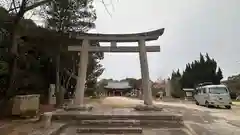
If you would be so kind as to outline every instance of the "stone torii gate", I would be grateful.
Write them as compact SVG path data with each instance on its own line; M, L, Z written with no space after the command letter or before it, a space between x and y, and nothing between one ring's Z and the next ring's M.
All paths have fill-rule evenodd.
M118 52L122 53L137 52L139 53L142 81L142 87L143 91L144 103L146 105L152 105L152 94L151 87L149 81L150 80L149 75L149 71L147 57L147 53L145 52L160 52L160 46L146 46L146 41L158 40L157 39L164 33L164 28L156 30L142 33L128 34L90 34L86 33L75 35L76 39L79 39L83 41L81 46L68 46L68 51L76 51L80 52L80 61L78 71L77 83L76 88L75 94L74 105L79 106L84 106L84 96L86 77L88 61L88 56L89 52L109 52L111 53ZM111 46L104 46L100 47L94 46L90 46L90 41L104 42L108 42L111 43ZM137 42L139 46L117 46L118 41L119 42Z

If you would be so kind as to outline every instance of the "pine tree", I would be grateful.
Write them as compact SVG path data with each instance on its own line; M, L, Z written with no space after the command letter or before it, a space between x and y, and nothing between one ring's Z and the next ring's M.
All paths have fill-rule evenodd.
M45 6L46 17L47 21L47 28L55 30L61 32L86 32L90 29L95 28L95 26L94 22L96 19L96 13L92 5L93 0L57 0L53 0L53 1ZM86 1L88 6L86 8Z
M180 70L178 69L176 73L176 75L177 77L181 77Z
M223 76L221 68L218 68L217 75L216 73L218 83L220 83L220 82L223 78Z
M189 62L186 66L185 70L184 70L180 81L183 88L184 87L188 87L186 88L193 87L196 85L196 84L204 82L211 82L215 84L219 84L221 79L223 78L221 69L219 67L217 71L217 63L214 59L210 58L208 54L205 55L205 59L204 57L201 53L199 61L197 60L193 61L190 65Z
M53 1L45 6L45 16L47 20L46 27L49 29L57 31L60 33L73 32L84 33L91 29L96 27L95 26L94 22L96 19L96 13L92 3L94 1L92 0L53 0ZM60 89L60 74L63 75L63 69L67 69L73 72L73 67L77 68L77 64L79 64L75 61L79 61L79 58L78 53L64 53L60 51L62 46L60 43L56 49L57 50L56 61L56 69L57 73L56 80L57 89ZM95 88L97 83L97 78L102 74L103 70L102 66L99 62L100 59L103 59L103 54L101 53L91 53L89 56L89 61L87 73L87 80L86 84L88 88ZM67 65L73 65L71 64L65 64L72 61L75 64L72 68ZM90 43L90 44L99 46L100 44L96 42L95 42ZM58 99L60 103L62 99ZM60 67L60 60L62 64L61 65ZM75 76L77 71L74 72ZM86 7L86 3L87 1L87 5ZM59 59L61 58L62 60ZM58 91L60 90L55 90Z
M202 54L201 52L200 54L200 63L203 64L205 63L205 60L203 55Z

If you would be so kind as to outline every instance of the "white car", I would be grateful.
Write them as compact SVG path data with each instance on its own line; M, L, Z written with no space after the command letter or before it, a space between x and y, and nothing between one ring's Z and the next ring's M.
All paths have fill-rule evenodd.
M231 105L232 103L229 92L228 88L224 85L208 85L204 86L201 86L196 88L196 92L194 96L195 100L197 105L204 105L208 107L215 106L224 106L228 109L231 109Z

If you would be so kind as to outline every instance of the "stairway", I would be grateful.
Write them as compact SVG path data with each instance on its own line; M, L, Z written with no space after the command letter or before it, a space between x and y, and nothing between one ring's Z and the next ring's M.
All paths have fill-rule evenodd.
M74 127L73 129L76 133L83 134L141 134L143 133L143 129L148 128L152 128L156 129L163 128L174 128L172 129L180 128L184 127L183 123L182 116L163 113L155 114L129 114L79 114L81 113L76 114L76 113L72 114L70 112L62 114L57 114L53 115L52 120L58 122L65 122L69 124L68 127Z
M142 134L143 131L142 128L136 128L128 127L124 127L108 128L91 128L93 127L89 128L89 127L87 128L78 128L76 132L81 134L82 133L86 134L86 133L90 134L94 134L98 133L103 134Z

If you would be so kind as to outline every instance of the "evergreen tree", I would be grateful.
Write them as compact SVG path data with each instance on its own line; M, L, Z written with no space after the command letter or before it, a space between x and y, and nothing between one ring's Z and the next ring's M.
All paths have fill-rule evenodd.
M95 26L94 22L96 19L96 13L94 9L92 4L93 0L55 0L51 0L53 1L45 6L44 5L45 9L47 22L47 28L55 30L61 32L86 32L90 29L95 28ZM86 5L86 1L87 1L87 7Z
M217 81L219 81L218 83L220 83L221 78L222 80L223 78L223 76L221 68L218 68L217 75Z
M205 57L204 59L204 55L200 54L200 59L198 60L193 61L191 64L189 62L186 66L185 70L184 70L180 81L183 88L192 88L196 86L198 84L204 82L211 82L214 84L219 84L221 79L223 78L222 72L220 68L218 68L217 63L214 59L210 58L208 54L205 55ZM173 76L177 73L173 72Z
M44 6L45 10L44 9L47 21L46 25L48 29L54 30L60 33L72 32L75 33L84 33L91 29L95 27L94 21L96 20L96 13L94 8L92 4L93 0L52 0L52 2ZM77 75L77 71L73 69L77 69L77 65L80 59L78 53L70 52L61 52L62 45L60 43L55 50L58 50L55 58L57 75L56 78L56 89L60 89L60 77L63 80L69 80L71 82L69 79L64 79L64 74L63 69L67 69L68 71L75 72L72 74ZM103 53L90 53L89 57L89 61L87 73L87 83L86 81L87 88L95 88L97 84L97 78L102 74L103 70L102 66L99 62L100 59L103 59ZM95 46L100 46L99 42L91 42L91 44ZM71 64L66 64L70 62L74 62ZM85 5L87 1L87 6ZM59 76L62 75L62 77ZM76 85L76 81L75 82Z
M182 77L181 76L179 69L178 69L176 73L177 78L178 77Z
M171 76L171 80L178 78L181 78L181 75L179 69L175 72L176 71L173 71Z
M204 55L203 57L202 53L200 53L200 64L204 64L205 62Z

